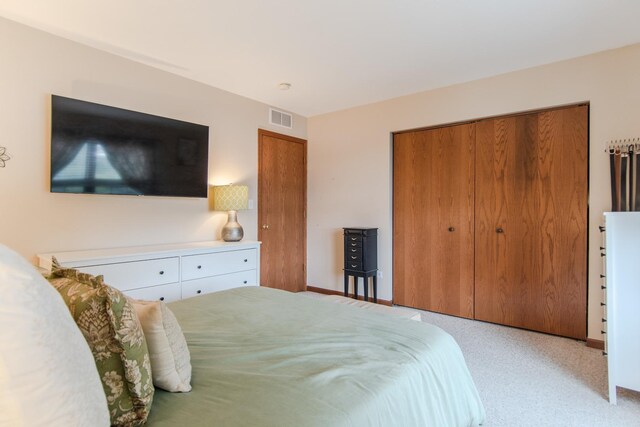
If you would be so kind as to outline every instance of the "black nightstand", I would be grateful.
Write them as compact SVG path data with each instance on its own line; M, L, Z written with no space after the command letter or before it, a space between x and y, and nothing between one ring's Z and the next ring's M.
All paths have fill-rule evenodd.
M377 303L377 228L344 228L344 295L348 297L349 283L349 276L354 276L354 299L358 297L358 278L363 277L364 297L364 301L368 300L369 277L373 277L373 301Z

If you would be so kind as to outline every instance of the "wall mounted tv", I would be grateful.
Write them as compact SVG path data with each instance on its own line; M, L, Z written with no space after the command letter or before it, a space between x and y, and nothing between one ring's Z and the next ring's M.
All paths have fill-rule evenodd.
M51 192L154 196L207 197L208 183L208 127L201 125L59 96L52 94L51 171Z

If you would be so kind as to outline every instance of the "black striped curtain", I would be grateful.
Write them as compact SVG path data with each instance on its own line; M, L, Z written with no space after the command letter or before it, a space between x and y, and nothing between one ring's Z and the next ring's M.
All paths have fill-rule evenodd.
M611 185L612 211L640 211L640 172L639 168L640 158L640 144L619 143L615 142L609 144L608 150L610 161Z

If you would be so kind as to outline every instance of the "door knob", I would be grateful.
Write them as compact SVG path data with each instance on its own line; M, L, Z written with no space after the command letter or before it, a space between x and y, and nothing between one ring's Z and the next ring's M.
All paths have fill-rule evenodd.
M496 233L500 233L499 234L504 232L504 231L503 229L499 227L500 228L496 228Z
M269 229L269 225L265 224L263 224L262 227L262 229Z
M454 232L455 230L455 228L453 227L449 227L448 230L450 232Z

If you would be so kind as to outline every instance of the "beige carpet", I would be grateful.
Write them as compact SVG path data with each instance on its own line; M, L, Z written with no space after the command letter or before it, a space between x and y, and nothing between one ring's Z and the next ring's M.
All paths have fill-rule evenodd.
M553 426L640 426L640 393L618 389L618 406L609 405L607 398L608 389L605 358L600 350L587 348L583 342L491 324L422 311L422 320L440 327L452 335L459 343L487 411L486 427ZM397 310L407 310L398 306Z
M608 390L606 367L606 359L599 350L586 347L584 342L422 311L422 320L440 327L450 333L459 343L487 411L487 427L506 426L640 426L640 393L618 389L618 406L610 405L607 399Z

